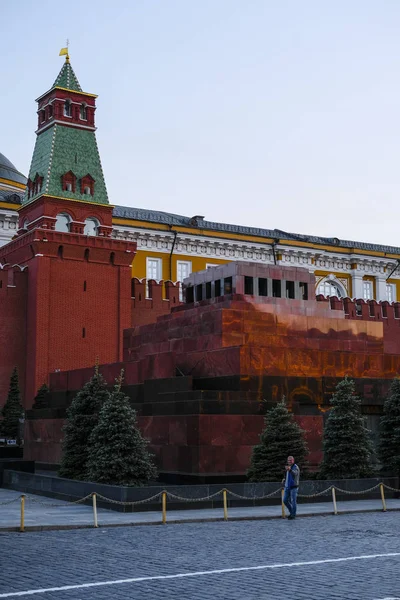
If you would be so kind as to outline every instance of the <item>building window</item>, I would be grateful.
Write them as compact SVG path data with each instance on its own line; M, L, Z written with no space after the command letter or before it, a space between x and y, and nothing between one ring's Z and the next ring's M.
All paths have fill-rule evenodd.
M68 214L64 213L59 213L56 218L55 226L55 230L61 232L69 232L70 222L71 222L71 218Z
M319 284L317 288L317 295L330 296L330 297L335 296L339 298L343 298L343 293L341 289L337 283L331 280L327 279Z
M373 299L373 291L372 282L370 281L363 281L363 298L364 300L368 300Z
M177 261L177 280L182 284L183 281L191 274L192 270L192 265L191 261ZM180 286L179 293L179 298L181 302L183 299L183 293L182 286Z
M157 281L161 280L162 276L162 260L159 258L151 258L147 257L146 264L146 276L147 280L153 279Z
M80 109L80 119L83 120L87 120L87 108L85 104L81 104Z
M206 269L207 269L219 266L218 264L208 263L206 263Z
M86 174L80 181L80 192L81 194L90 195L94 196L94 185L95 181L91 175L90 174Z
M53 108L52 104L49 104L48 107L48 117L49 119L53 117Z
M92 236L96 236L97 235L98 227L99 225L97 220L93 218L87 218L85 221L84 231L84 235Z
M76 189L76 176L71 170L61 176L61 180L62 190L70 192L75 193Z
M71 102L68 100L66 100L64 104L64 116L69 117L71 117Z
M150 297L148 284L149 280L153 280L160 281L162 278L162 259L156 258L151 258L147 257L146 262L146 280L147 278L146 293L147 297Z
M396 286L393 284L386 284L386 290L387 300L390 302L395 302L396 300Z
M43 123L46 119L46 115L45 110L41 110L43 111L40 111L41 122Z

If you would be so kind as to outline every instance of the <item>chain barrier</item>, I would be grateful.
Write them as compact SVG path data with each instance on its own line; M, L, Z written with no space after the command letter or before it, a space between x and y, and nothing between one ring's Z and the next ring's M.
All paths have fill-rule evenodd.
M236 499L249 501L264 500L283 493L283 488L281 487L271 492L261 496L254 496L252 497L244 496L225 488L218 491L208 496L197 498L188 498L177 495L167 490L161 491L147 498L135 501L120 501L112 499L97 493L93 492L80 499L73 501L65 501L62 503L55 503L45 502L35 497L22 495L12 499L0 502L0 506L9 505L20 500L21 502L21 509L20 532L25 531L24 517L25 513L25 501L49 508L62 508L68 506L81 504L91 499L93 508L94 527L98 527L97 512L97 498L109 503L124 506L133 506L142 504L161 499L162 509L162 522L164 525L167 521L167 498L184 502L197 502L208 501L220 496L222 496L224 511L224 520L228 521L228 514L227 495L229 494ZM384 494L384 488L396 492L400 492L400 490L382 482L380 482L368 489L359 491L351 491L342 489L332 485L322 491L311 494L299 494L299 498L314 498L325 495L331 492L334 506L334 515L338 514L336 502L336 492L349 495L355 495L359 496L371 492L380 488L382 503L384 513L387 509ZM281 499L282 511L282 517L285 518L285 512L283 503Z
M186 498L178 496L172 493L167 490L166 491L167 496L171 498L172 499L189 502L194 502L211 500L213 498L222 494L224 490L222 488L221 490L211 495L206 497L196 498Z
M142 500L127 502L129 501L120 501L109 498L106 497L98 493L96 493L97 498L101 499L110 503L120 505L127 506L131 506L139 504L143 504L151 501L161 496L163 492L159 492L153 496Z
M33 503L36 504L49 508L55 508L66 507L71 505L74 504L76 505L84 502L91 498L92 498L92 493L91 493L86 496L80 499L73 501L65 501L62 503L55 504L57 503L44 502L36 498L34 498L30 496L25 496L25 500L28 500Z
M361 495L367 493L376 489L380 487L381 484L379 483L374 486L366 490L358 491L352 491L344 490L335 486L331 486L336 488L334 489L338 492L350 495Z
M277 489L271 493L261 496L248 497L240 495L227 489L227 493L239 499L244 500L261 500L269 498L279 493L280 495L282 487Z
M0 501L0 506L8 505L12 503L20 500L20 496L17 497L7 501L1 502Z
M334 486L331 486L320 492L317 492L313 494L298 494L298 497L303 498L312 498L321 496L326 494L330 492Z
M388 489L392 491L399 492L400 492L400 489L397 489L392 487L387 484L383 483L383 486Z

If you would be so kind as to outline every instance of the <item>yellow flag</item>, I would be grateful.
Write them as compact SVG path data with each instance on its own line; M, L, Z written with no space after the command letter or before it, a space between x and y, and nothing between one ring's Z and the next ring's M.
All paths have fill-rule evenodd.
M59 53L59 56L68 55L68 48L62 48Z

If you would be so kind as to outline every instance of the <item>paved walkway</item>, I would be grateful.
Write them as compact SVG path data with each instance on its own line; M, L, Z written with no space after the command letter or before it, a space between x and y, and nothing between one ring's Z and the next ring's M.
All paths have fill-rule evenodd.
M93 511L91 506L71 503L40 496L30 494L26 496L25 511L25 530L60 529L69 529L89 527L93 527ZM102 508L98 509L98 526L149 525L156 525L161 523L161 502L160 510L134 513L123 513ZM0 489L0 531L18 531L20 522L20 492L6 489ZM167 511L167 522L174 523L218 521L223 519L223 508L208 509L200 509ZM281 507L278 502L276 506L236 507L228 509L228 519L233 520L276 519L281 518ZM360 512L382 511L382 504L380 500L351 500L336 503L340 514ZM302 517L319 515L324 516L333 514L333 506L331 502L298 504L298 517ZM387 511L400 510L400 499L386 499Z

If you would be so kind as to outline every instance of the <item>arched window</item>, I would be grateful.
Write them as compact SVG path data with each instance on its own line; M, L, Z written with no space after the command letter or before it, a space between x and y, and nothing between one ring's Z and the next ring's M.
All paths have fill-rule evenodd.
M99 224L97 220L96 219L91 217L92 218L88 218L85 220L84 235L95 236L97 235L97 232Z
M83 120L87 120L87 109L86 104L82 103L80 107L80 119Z
M53 117L53 105L51 104L49 104L48 109L48 117L49 119Z
M23 223L22 228L27 230L28 229L29 221L28 219L25 219Z
M336 279L328 278L319 283L316 291L317 295L321 294L325 296L336 296L339 298L345 297L346 293L341 284L336 281Z
M71 117L71 104L70 100L67 99L64 104L64 116L69 117Z
M66 213L59 213L56 218L55 229L56 231L63 232L69 232L69 228L71 220L71 217Z
M45 110L41 110L40 112L41 122L43 123L46 119L46 115Z

